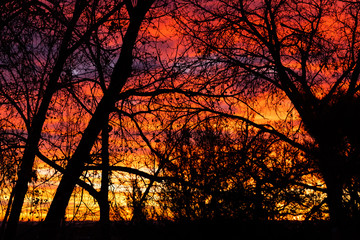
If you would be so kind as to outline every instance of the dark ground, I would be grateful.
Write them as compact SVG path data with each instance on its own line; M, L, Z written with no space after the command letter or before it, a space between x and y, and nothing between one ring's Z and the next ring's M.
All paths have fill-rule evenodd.
M260 223L250 222L211 222L203 223L197 222L175 223L170 222L137 224L136 225L125 223L112 223L111 228L111 240L194 240L213 240L230 240L253 239L280 240L284 239L295 240L299 239L304 240L341 239L360 239L360 225L353 223L348 224L342 234L341 238L336 237L336 235L328 222L306 222L286 221L282 222L274 221L269 221ZM60 235L52 240L59 239L80 240L101 239L101 229L98 223L90 222L75 222L73 223L67 223L62 229ZM20 223L17 240L34 240L40 228L39 223Z

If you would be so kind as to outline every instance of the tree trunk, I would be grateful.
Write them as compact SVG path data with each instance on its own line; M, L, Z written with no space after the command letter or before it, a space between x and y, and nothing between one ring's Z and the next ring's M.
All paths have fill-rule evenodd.
M335 227L341 228L341 225L344 224L345 219L345 215L342 201L343 189L343 185L341 180L337 173L334 172L336 171L329 172L331 171L324 171L324 177L325 183L327 187L327 203L329 208L329 212L332 225Z
M32 169L35 155L32 153L30 148L28 147L26 150L22 159L20 170L18 174L18 179L15 186L13 190L13 202L8 206L10 213L9 217L4 233L4 240L10 240L15 239L17 227L22 208L24 201L28 188L28 184L31 179Z
M28 130L28 136L18 175L18 179L14 188L12 195L14 196L12 204L9 204L10 210L10 215L4 233L4 240L10 240L15 239L17 227L23 204L28 188L28 184L31 179L36 150L41 137L42 128L46 119L46 115L53 96L57 89L57 83L66 61L68 57L71 53L68 49L68 44L72 38L72 33L81 14L86 5L84 3L77 6L74 11L74 14L68 26L60 46L58 58L52 72L49 76L49 80L42 100L39 108L32 120L30 128Z
M64 216L67 205L77 181L82 173L84 168L85 162L84 162L89 156L92 147L97 138L97 137L106 121L106 117L113 105L112 99L108 97L103 97L98 106L88 126L85 131L81 140L72 158L70 159L55 195L43 225L41 235L41 239L51 239L51 236L58 232L58 227L60 226L61 220Z
M31 180L33 170L33 166L35 158L35 153L41 136L42 128L46 118L46 114L54 92L56 91L56 83L59 76L61 72L62 67L65 61L65 58L63 62L58 64L53 73L51 80L48 85L43 99L39 109L37 113L34 117L32 122L23 156L21 160L21 164L20 169L18 173L18 178L12 194L14 196L12 204L9 204L10 211L10 215L6 227L4 234L4 240L11 240L15 238L18 223L24 201L28 188L28 184Z
M317 160L318 167L326 184L327 192L327 197L326 201L329 209L330 220L334 228L340 229L345 219L345 210L342 201L343 189L345 173L346 157L343 153L345 149L344 142L346 138L338 121L336 108L329 105L312 111L308 106L308 114L303 115L302 118L309 133L313 138L315 140L316 146L313 152L314 156L313 157Z
M326 201L328 205L331 223L333 230L336 230L337 234L341 234L342 229L345 223L346 218L345 211L342 200L343 196L343 186L344 182L343 175L343 168L345 160L344 160L339 152L337 147L328 142L325 144L319 144L320 148L320 163L319 167L323 175L327 190L327 197Z
M102 132L102 152L101 150L102 158L102 171L101 186L99 203L100 211L100 223L101 229L100 233L99 240L109 240L111 236L110 231L109 206L108 197L109 175L109 128L108 121L109 123L109 118L107 115L106 122L103 127Z
M133 57L132 52L134 48L137 36L142 22L153 1L138 1L136 6L131 9L129 26L123 40L120 56L115 66L111 77L110 84L108 88L96 109L86 129L72 158L70 159L59 185L43 225L40 235L40 239L52 239L57 232L62 218L65 214L65 211L72 193L77 181L83 172L84 166L84 160L88 158L92 147L105 123L107 123L107 117L113 109L116 102L118 94L125 84L131 73Z

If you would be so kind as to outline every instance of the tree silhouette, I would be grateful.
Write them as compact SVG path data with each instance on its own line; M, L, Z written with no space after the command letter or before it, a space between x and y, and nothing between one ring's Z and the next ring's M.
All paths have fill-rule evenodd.
M70 85L78 82L79 77L74 77L74 65L82 63L83 57L77 50L89 40L93 32L106 22L114 13L124 6L126 2L108 3L106 9L102 8L105 4L95 0L91 5L84 1L68 1L66 5L59 3L37 2L21 5L12 5L11 1L3 2L5 20L2 24L1 54L2 72L1 79L2 97L16 112L20 117L18 127L23 126L26 141L16 184L12 194L13 200L9 201L10 214L5 233L5 239L12 239L15 234L17 225L24 199L33 170L32 169L35 157L38 152L38 147L41 137L44 124L47 118L50 106L57 102L52 98L60 90L67 87L73 90ZM84 28L83 16L91 12L94 14L97 9L99 14L89 19Z
M302 156L302 152L290 145L282 143L279 139L240 122L239 121L237 127L230 127L234 122L220 118L216 120L210 119L196 125L193 129L186 127L168 135L167 144L168 148L174 148L170 159L164 167L165 182L161 195L164 208L170 210L176 219L182 221L186 220L217 221L228 219L261 221L272 219L283 219L298 215L320 203L322 199L316 199L311 193L305 193L305 189L312 187L302 179L312 171L311 165ZM317 212L309 212L309 217L313 216ZM315 189L317 192L323 189Z
M359 146L358 127L360 61L358 55L358 3L338 0L296 1L267 0L257 1L133 0L7 1L1 1L0 43L0 192L9 196L1 231L5 239L14 239L24 202L29 202L31 210L50 207L41 229L41 240L55 236L65 216L69 202L86 192L97 201L92 205L98 205L102 238L110 239L110 219L119 208L117 190L126 186L130 190L122 195L127 197L133 223L141 223L147 219L206 220L238 219L249 220L285 219L301 217L307 220L326 218L327 209L335 226L341 226L349 219L359 219ZM51 181L59 183L54 198L48 196L45 205L38 185ZM38 164L48 165L46 177ZM74 213L80 209L80 201L74 208Z
M9 3L4 3L9 14L19 9L19 12L4 25L2 61L5 71L2 77L2 97L16 114L16 122L22 129L26 145L21 159L22 167L18 174L17 186L13 190L14 201L9 201L10 217L6 228L5 239L14 238L17 224L29 182L32 175L35 156L64 176L53 202L44 225L54 226L59 224L64 215L68 200L76 184L87 190L98 202L101 207L101 220L106 219L108 203L105 191L108 187L106 182L107 162L113 156L107 156L109 150L116 152L121 148L109 144L120 131L127 131L131 134L131 129L123 130L127 127L123 119L127 118L131 120L146 120L146 115L157 109L161 113L161 99L155 99L158 95L177 92L188 93L174 83L178 74L186 71L186 66L178 67L175 63L182 60L183 51L177 46L171 49L181 56L175 60L162 57L161 52L168 45L149 29L157 27L151 21L160 21L166 9L166 2L158 1L156 7L152 8L152 15L142 20L152 2L129 1L115 2L96 1L89 3L82 1L69 1L65 3L35 2L31 5L17 6L12 7ZM83 170L103 170L102 186L104 190L97 191L92 183L87 180ZM149 177L153 183L155 178L147 173L126 167L111 165L110 170L123 171ZM118 126L107 141L106 126ZM16 30L19 22L23 27L17 36L25 38L15 38L11 33ZM33 46L33 48L12 48L11 40L22 46ZM102 151L96 146L100 139L100 132L102 132ZM152 144L142 132L143 139L150 149ZM29 16L34 16L34 22L26 21ZM25 57L26 62L22 64L20 54ZM24 66L27 70L19 70L17 66Z
M76 10L66 29L59 26L61 25L57 19L51 18L52 14L37 4L34 4L33 9L27 3L23 7L18 7L17 12L12 15L5 24L2 29L2 62L5 67L2 76L2 95L13 107L21 117L19 124L25 126L27 133L25 146L17 181L12 194L13 198L12 203L9 207L11 210L5 234L5 238L13 238L27 189L27 186L30 181L32 174L32 167L34 162L37 146L40 140L42 128L53 95L58 89L57 83L67 59L78 47L76 43L69 49L72 33L83 9L86 5L78 3ZM58 26L64 37L62 40L51 37L47 38L48 41L37 43L38 40L48 34L51 29ZM4 4L4 10L14 11L11 2ZM50 30L46 26L46 21L51 26ZM43 30L38 26L44 25ZM52 61L54 56L57 61ZM37 95L42 97L40 98L34 97ZM32 23L28 23L31 19Z
M281 110L280 103L290 102L297 112L291 113L297 115L313 142L311 146L303 144L300 139L288 138L275 125L267 126L255 121L252 125L277 135L284 140L306 151L320 170L327 187L327 202L331 218L336 225L341 225L345 219L346 211L342 202L343 190L347 181L358 174L354 169L357 169L359 156L358 124L357 123L359 108L358 100L360 64L358 50L358 20L359 4L351 1L255 1L217 1L203 2L191 1L178 1L178 6L181 10L176 18L182 28L182 32L189 37L197 52L197 57L211 67L231 81L237 83L237 89L243 105L253 112L258 112L252 100L256 97L268 95L267 101L276 109ZM232 112L226 112L222 109L208 108L213 112L221 112L223 116L230 116ZM238 119L248 120L241 115L237 115ZM214 74L212 78L219 79Z
M124 36L120 55L114 67L108 87L91 118L75 151L68 163L68 164L55 195L44 223L42 234L42 238L47 239L56 232L61 220L65 213L65 210L73 190L79 177L84 169L85 159L89 158L90 151L100 132L102 127L107 123L107 116L114 108L119 93L124 86L132 71L133 51L141 24L153 1L139 1L134 6L130 1L125 3L130 19L129 25Z

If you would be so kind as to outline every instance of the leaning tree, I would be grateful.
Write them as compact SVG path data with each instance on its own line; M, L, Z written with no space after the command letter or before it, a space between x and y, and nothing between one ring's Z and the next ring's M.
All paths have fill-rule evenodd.
M5 239L11 239L15 237L17 225L28 188L28 184L33 176L35 155L60 172L65 172L64 167L57 164L53 161L53 157L48 158L39 152L40 146L51 147L49 139L54 137L54 127L50 119L57 118L62 108L68 110L75 106L82 111L90 111L76 93L87 91L86 82L98 83L103 86L105 82L98 79L99 73L95 70L99 63L89 64L89 52L85 49L90 49L92 44L90 40L95 32L104 39L102 44L111 44L114 27L109 19L116 18L123 24L122 29L129 29L123 38L122 54L116 65L114 59L108 58L106 64L114 69L113 78L126 78L131 71L132 55L133 46L142 20L137 17L145 14L152 2L116 1L92 1L73 0L61 2L45 1L5 1L0 4L2 8L0 29L1 33L0 46L1 76L0 76L2 111L11 113L12 122L17 133L23 143L16 183L12 191L8 206L9 215L6 219ZM106 121L107 113L117 98L113 93L107 93L99 105L102 112L97 114ZM124 79L113 82L106 92L118 91L125 84ZM91 136L96 136L106 123L98 125L94 130L85 131L83 139L87 139L89 131ZM125 7L131 11L133 22L128 26L128 15L121 16ZM86 188L94 197L98 193L88 185L74 181ZM82 141L77 149L82 149ZM118 31L119 36L124 32ZM66 102L65 98L72 99ZM60 106L59 102L66 105ZM95 140L88 138L90 142ZM89 159L88 155L83 159ZM109 35L107 30L112 31Z

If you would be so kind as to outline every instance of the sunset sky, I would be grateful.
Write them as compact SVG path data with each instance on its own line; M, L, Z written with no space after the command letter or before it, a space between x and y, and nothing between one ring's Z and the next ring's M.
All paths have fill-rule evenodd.
M358 193L356 168L359 157L358 117L360 85L358 81L360 71L358 18L360 11L359 4L343 1L234 1L156 1L147 9L148 0L128 1L36 1L28 6L5 4L0 31L0 107L1 153L0 218L4 218L11 191L20 178L19 169L24 165L23 156L34 155L34 163L23 176L31 178L23 187L28 187L19 221L44 221L61 182L71 190L69 182L77 180L66 209L66 220L83 221L98 221L100 217L99 203L91 194L100 196L103 172L109 170L108 196L110 220L130 220L139 208L148 219L176 219L215 216L218 212L210 207L219 205L224 213L238 207L241 217L253 210L266 220L281 220L330 219L337 203L347 202L351 209L357 209L359 203L354 198ZM240 203L234 207L234 198Z

